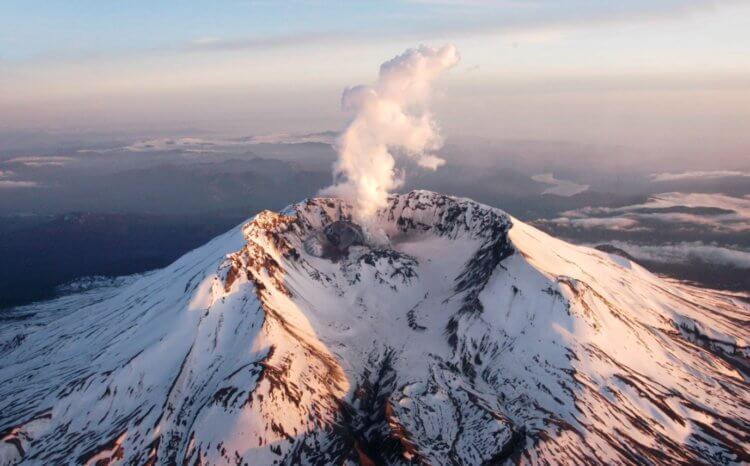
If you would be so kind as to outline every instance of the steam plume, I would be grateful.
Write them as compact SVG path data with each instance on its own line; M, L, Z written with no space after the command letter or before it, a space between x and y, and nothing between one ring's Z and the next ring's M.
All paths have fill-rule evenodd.
M446 45L438 49L422 46L416 49L410 49L381 65L378 79L374 86L359 86L347 88L342 95L342 109L355 113L353 118L337 142L339 157L334 166L334 185L322 190L323 194L336 196L352 201L355 205L357 217L364 220L386 204L388 192L403 184L403 178L396 173L394 154L402 154L413 158L420 166L434 170L444 164L444 160L432 154L442 146L443 141L428 107L431 93L431 84L441 73L458 63L459 56L454 45Z

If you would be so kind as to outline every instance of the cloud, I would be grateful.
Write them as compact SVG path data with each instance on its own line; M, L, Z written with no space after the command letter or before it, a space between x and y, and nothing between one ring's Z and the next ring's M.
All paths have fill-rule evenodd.
M648 221L676 224L685 224L704 227L720 232L736 233L750 231L750 197L735 197L722 194L694 193L682 193L672 192L653 196L643 203L614 208L606 207L588 207L562 212L561 217L555 219L538 221L538 223L549 223L562 226L577 226L593 228L606 227L608 221L617 229L627 229L642 228L642 224ZM562 221L567 218L568 224Z
M386 204L388 193L404 183L396 171L395 154L402 154L414 159L420 166L434 170L445 162L433 154L444 143L429 110L432 83L440 74L459 63L459 54L453 45L446 45L438 49L422 46L416 49L411 49L381 65L378 81L372 86L359 86L347 88L342 95L342 108L346 111L354 112L354 117L340 137L337 145L339 157L334 167L334 185L323 190L321 194L341 197L354 203L358 217L365 220Z
M71 157L59 156L23 156L21 157L16 157L5 161L5 163L17 163L32 167L37 166L61 166L73 161L75 161L75 159Z
M646 20L677 17L715 8L722 4L740 3L740 0L675 0L659 1L633 0L626 2L594 2L588 0L489 0L403 0L401 3L418 5L421 11L417 19L388 30L388 38L395 41L422 40L426 37L433 39L483 35L505 35L525 42L560 37L561 32L589 25L636 22ZM314 44L322 45L326 44L383 41L383 29L375 27L355 29L350 28L298 31L285 34L230 38L223 38L212 36L194 38L179 48L183 51L234 51L291 47Z
M710 11L722 5L742 4L742 0L632 0L624 2L577 0L406 0L407 3L417 4L425 9L423 16L428 18L440 15L445 15L453 19L440 24L440 31L429 27L421 33L429 32L449 34L453 37L461 35L496 35L538 32L559 34L564 31L573 30L580 27L615 24L623 24L687 16L704 11Z
M193 39L182 47L182 51L237 51L257 49L267 49L334 42L340 40L345 40L360 36L364 37L362 32L348 31L316 31L287 34L226 39L214 37L204 37Z
M14 172L7 170L0 170L0 189L11 189L28 188L39 187L38 183L31 181L13 180L7 178L11 178L15 176Z
M546 173L542 174L538 174L531 177L532 180L553 186L544 190L541 194L551 194L565 197L569 197L586 191L589 189L589 185L582 185L568 180L556 179L552 173Z
M300 134L280 133L273 133L242 138L241 140L250 144L291 144L314 143L334 145L338 133L331 131L320 132Z
M696 261L718 265L727 265L750 270L750 252L735 246L729 247L697 241L693 242L682 242L659 245L642 245L629 242L617 241L611 241L610 244L625 251L638 260L671 264L676 263L688 263Z
M0 180L0 189L11 189L26 188L30 188L39 187L38 183L31 181L2 180Z
M716 179L730 177L750 177L750 172L723 170L717 170L713 171L693 171L674 173L655 173L648 176L652 182L660 182L677 181L697 179Z
M734 211L728 216L739 219L750 219L750 201L747 197L741 198L723 194L703 193L687 193L673 192L652 196L649 201L641 205L635 205L617 209L620 211L637 210L640 208L660 208L664 209L677 206L681 206L698 209L699 208L711 208L729 211Z
M214 35L197 35L177 43L160 43L145 47L116 50L58 51L41 55L36 60L51 62L65 61L79 63L83 60L110 60L117 57L150 56L158 57L171 53L220 52L267 50L314 45L381 43L386 39L395 42L426 40L454 39L464 37L498 35L545 37L550 34L556 36L565 31L592 25L646 21L655 19L680 17L717 8L722 5L742 4L742 0L662 0L658 1L636 0L617 2L577 0L403 0L394 6L393 11L372 17L370 23L360 27L337 27L328 23L322 23L324 27L295 30L279 34L259 34L248 36L223 37ZM308 8L325 8L317 2L306 2ZM0 65L12 64L15 60L0 57ZM246 2L277 6L279 2ZM414 7L419 8L419 14L411 14ZM381 27L387 23L389 28Z
M211 152L213 147L218 144L215 142L193 137L188 137L174 138L164 137L138 141L120 149L131 152L181 151L192 152Z
M580 229L604 229L620 231L626 231L645 230L636 219L618 217L614 218L580 218L558 217L558 218L539 220L534 222L562 227L570 227Z
M118 151L139 152L180 152L197 153L218 152L261 144L292 144L315 143L334 145L337 133L329 131L321 132L297 134L285 133L273 133L234 138L214 138L210 139L194 137L162 137L140 140L126 146L112 149L84 149L77 151L81 153L89 153Z

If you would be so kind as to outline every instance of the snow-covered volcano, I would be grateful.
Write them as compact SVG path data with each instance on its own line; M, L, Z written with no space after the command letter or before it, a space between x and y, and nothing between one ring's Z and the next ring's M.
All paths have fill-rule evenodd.
M422 190L392 197L366 229L352 222L351 207L335 199L311 199L277 213L267 211L155 273L13 312L0 329L0 464L249 464L733 464L750 462L749 305L738 297L665 281L626 259L559 241L491 207Z

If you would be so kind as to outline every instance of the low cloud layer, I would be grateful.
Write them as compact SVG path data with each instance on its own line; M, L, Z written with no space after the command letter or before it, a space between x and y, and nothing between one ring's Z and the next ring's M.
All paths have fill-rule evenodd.
M261 144L294 144L315 143L333 145L335 141L336 133L332 132L318 132L314 133L295 134L287 133L274 133L232 138L179 137L162 137L140 140L136 141L129 145L112 149L96 149L80 151L78 152L107 152L116 151L139 152L177 152L196 153L223 152L235 150L241 150L245 147Z
M693 171L673 173L655 173L649 176L652 182L662 182L705 179L708 180L732 177L750 177L750 172L737 171L731 170L716 170L712 171Z
M15 173L9 170L0 170L0 189L7 189L30 188L37 187L38 183L32 181L14 180Z
M532 180L550 185L552 186L543 191L542 194L551 194L565 197L569 197L586 191L589 189L589 185L584 185L576 183L572 181L559 179L555 178L552 173L546 173L542 174L538 174L531 177Z
M63 156L22 156L20 157L16 157L5 161L5 163L11 164L16 163L31 167L38 166L61 166L66 164L75 160L75 158Z
M750 269L750 252L736 247L728 247L696 241L692 242L683 242L660 245L643 245L620 241L613 241L609 244L625 251L637 260L656 262L667 264L701 262L715 265L730 266L745 269Z
M382 64L377 82L372 86L359 86L347 88L343 93L342 102L343 109L354 113L354 117L338 140L337 146L339 157L334 167L334 185L323 190L321 194L344 198L354 203L357 215L362 219L366 219L386 204L388 193L403 184L403 178L396 169L396 154L412 158L420 166L433 170L444 164L443 160L433 154L444 144L429 108L433 81L445 71L458 63L460 57L454 45L447 45L437 49L424 46L410 50Z
M539 223L551 224L560 227L570 227L578 229L605 229L619 231L633 231L643 229L637 220L628 218L617 217L613 218L604 217L599 218L580 217L582 218L558 217L552 219L540 221Z
M643 203L614 208L606 207L587 207L563 212L558 218L540 220L536 223L562 227L572 227L580 229L605 229L634 231L648 229L647 224L657 222L664 224L680 224L706 228L717 232L736 233L750 231L750 197L735 197L722 194L688 193L665 193L653 196Z
M29 188L33 188L38 186L37 182L29 181L7 180L0 180L0 189L10 189Z

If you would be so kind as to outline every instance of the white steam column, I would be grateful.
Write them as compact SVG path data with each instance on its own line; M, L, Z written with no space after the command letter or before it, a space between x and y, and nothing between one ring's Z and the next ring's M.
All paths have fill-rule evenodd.
M343 110L354 112L354 117L336 143L339 156L334 166L334 185L322 190L320 194L343 198L355 206L357 220L366 225L369 218L380 208L386 205L388 193L403 184L403 177L398 175L395 169L394 152L412 157L420 166L434 170L445 162L433 153L442 146L443 141L429 108L432 83L441 73L457 64L459 60L459 55L454 45L446 45L440 48L433 48L425 46L409 50L381 65L378 80L373 86L357 86L345 89L342 98Z

